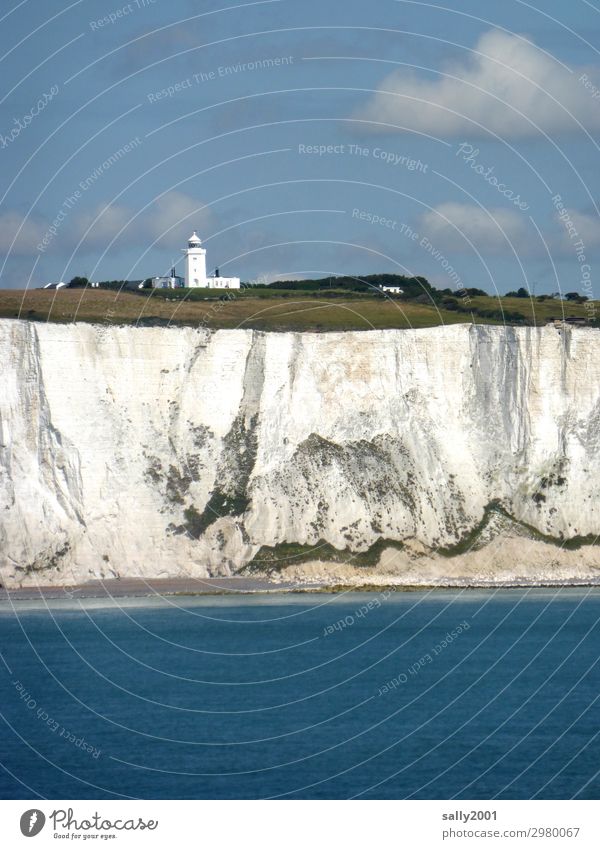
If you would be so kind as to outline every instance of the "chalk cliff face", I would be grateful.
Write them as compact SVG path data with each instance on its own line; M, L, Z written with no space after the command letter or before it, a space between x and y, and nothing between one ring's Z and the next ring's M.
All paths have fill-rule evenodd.
M0 320L0 350L3 366L0 397L0 578L5 586L70 582L119 575L165 576L230 574L269 551L272 560L301 546L317 546L316 557L323 551L365 552L380 541L407 541L433 549L454 547L487 522L491 511L535 534L564 540L600 534L600 332L591 329L515 328L463 325L422 330L305 334L183 328L112 328L82 324L58 325Z

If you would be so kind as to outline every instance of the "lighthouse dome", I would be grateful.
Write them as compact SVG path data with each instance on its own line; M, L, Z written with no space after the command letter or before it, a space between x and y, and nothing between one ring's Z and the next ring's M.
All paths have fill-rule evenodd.
M195 230L192 235L189 239L188 242L188 246L191 248L200 247L201 245L201 240L197 234Z

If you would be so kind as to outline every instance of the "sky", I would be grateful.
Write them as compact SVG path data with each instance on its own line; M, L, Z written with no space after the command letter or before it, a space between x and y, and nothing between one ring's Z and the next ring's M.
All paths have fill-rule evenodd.
M474 2L426 3L409 0L264 0L237 4L227 0L7 0L0 9L0 287L23 289L82 275L92 280L137 279L183 270L183 249L192 230L197 230L207 251L207 268L254 283L277 279L386 272L424 276L440 288L478 287L497 294L523 286L536 294L574 291L597 298L600 261L600 4L599 0Z

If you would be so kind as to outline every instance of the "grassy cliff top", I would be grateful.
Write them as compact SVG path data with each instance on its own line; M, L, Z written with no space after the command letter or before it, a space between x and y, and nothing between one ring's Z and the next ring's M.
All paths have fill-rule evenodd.
M402 329L471 322L489 324L544 325L549 318L574 317L589 318L595 306L595 316L600 317L600 302L581 304L550 299L539 301L535 299L479 296L471 297L469 303L459 302L460 310L402 299L339 291L313 293L299 292L242 290L230 293L231 299L221 300L214 290L194 291L194 299L187 297L185 291L120 292L89 288L85 289L39 290L0 290L0 317L64 323L78 321L114 325L126 324L201 325L211 329L230 328L248 328L276 331L330 331L396 328Z

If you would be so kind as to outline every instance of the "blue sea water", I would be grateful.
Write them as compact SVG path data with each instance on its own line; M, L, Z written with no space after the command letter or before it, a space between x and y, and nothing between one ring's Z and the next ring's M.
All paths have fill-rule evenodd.
M1 798L483 798L598 798L600 789L599 656L600 589L551 589L374 593L265 595L99 601L3 602L0 610Z

